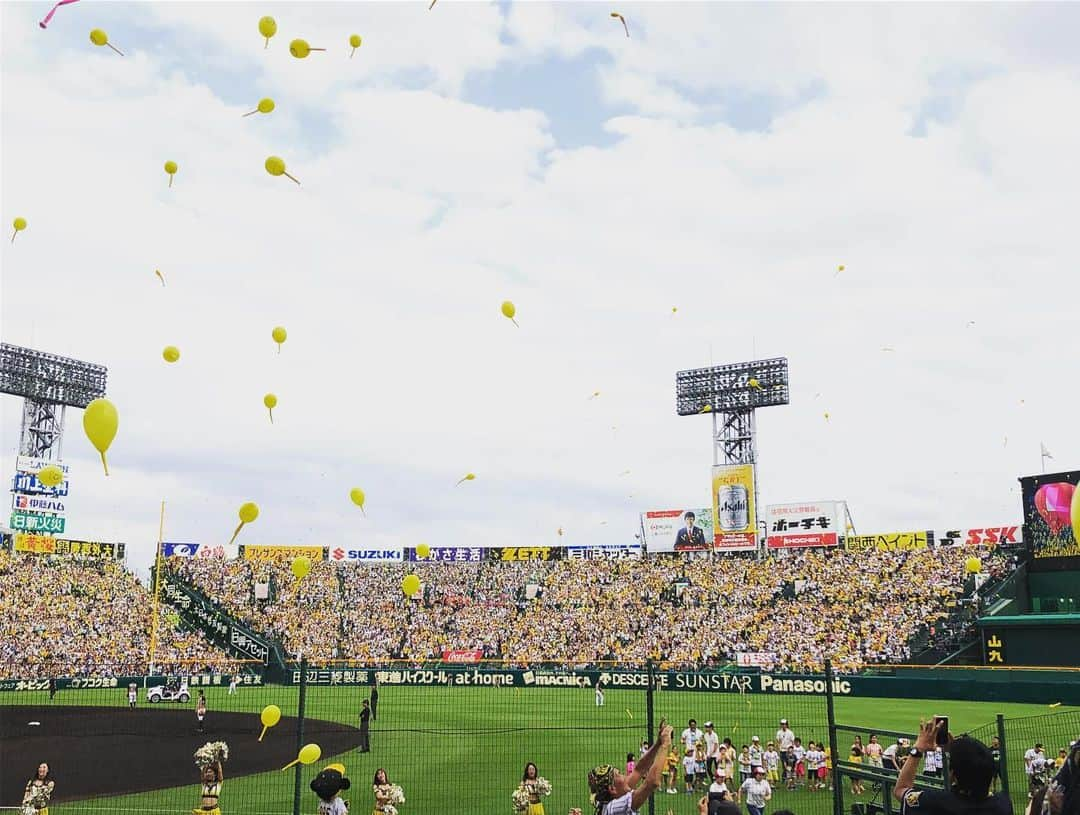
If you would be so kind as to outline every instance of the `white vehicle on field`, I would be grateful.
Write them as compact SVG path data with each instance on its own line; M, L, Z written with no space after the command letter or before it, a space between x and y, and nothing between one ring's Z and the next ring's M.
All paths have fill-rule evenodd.
M172 702L187 703L191 699L186 680L169 679L164 686L153 686L147 692L147 699L149 703Z

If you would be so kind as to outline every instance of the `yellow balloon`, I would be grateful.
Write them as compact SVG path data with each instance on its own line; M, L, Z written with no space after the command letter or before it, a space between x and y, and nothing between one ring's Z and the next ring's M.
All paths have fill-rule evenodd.
M259 514L259 506L253 502L245 502L239 509L238 513L240 520L244 523L251 523L255 521Z
M108 42L108 37L106 32L100 29L93 29L90 33L90 41L95 45L100 47L105 46Z
M301 763L307 765L311 764L318 760L321 756L321 748L316 744L308 744L301 748L298 756Z
M265 161L264 166L267 172L275 177L284 175L298 184L301 183L286 171L286 166L284 160L277 156L270 156Z
M272 338L278 345L280 354L281 344L285 342L287 338L287 332L285 328L281 326L278 326L272 329Z
M272 112L275 108L275 103L273 99L267 97L260 100L257 106L260 113L266 114Z
M310 53L311 49L308 43L302 39L294 39L289 46L290 52L295 58L302 59L307 57Z
M359 488L352 488L350 491L350 498L353 503L362 509L363 509L366 498L364 491Z
M264 707L260 715L261 722L264 727L273 727L280 721L281 715L281 709L276 705L271 704Z
M501 305L501 312L503 316L513 321L516 314L516 306L510 301L504 301Z
M417 556L421 558L425 558L429 557L430 553L430 546L425 543L420 543L416 548L416 552Z
M174 363L178 361L180 357L180 350L174 346L166 346L163 351L163 357L167 363Z
M84 431L91 443L100 453L106 475L108 475L108 468L105 454L117 434L118 428L118 413L116 407L109 401L103 398L93 400L86 408L83 417Z
M305 556L300 556L293 559L291 566L291 570L294 576L298 579L302 579L311 571L311 560Z
M458 485L466 481L472 481L476 479L476 475L470 472L465 475L462 479L457 482Z
M981 562L978 557L968 557L965 562L965 571L970 574L975 574L980 572L982 567Z
M21 217L16 217L13 221L14 230L11 241L13 243L18 232L24 230L27 226L27 222L25 218Z
M838 265L838 270L839 272L843 272L845 270L845 266L841 264L842 265Z
M51 488L59 485L63 480L63 472L59 466L55 465L48 465L37 472L37 479L44 485Z
M275 406L276 408L278 401L276 395L272 393L266 393L263 399L264 406L268 409L271 423L273 423L272 411Z
M268 47L270 38L276 34L277 30L277 24L273 17L269 16L263 16L258 23L258 29L260 34L265 37L266 41L264 48Z
M410 598L419 592L420 588L420 580L418 576L414 574L408 574L403 580L401 585L403 593Z
M357 34L352 34L349 39L349 43L354 49L360 47L362 43L362 37Z

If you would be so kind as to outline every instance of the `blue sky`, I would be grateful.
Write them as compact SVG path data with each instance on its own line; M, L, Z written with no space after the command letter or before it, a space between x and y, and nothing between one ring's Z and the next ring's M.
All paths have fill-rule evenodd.
M106 480L72 417L64 457L73 469L69 519L73 536L128 541L136 564L149 560L161 499L169 503L167 538L212 543L231 533L238 504L256 499L264 511L248 543L481 544L564 542L632 540L640 511L705 504L711 459L707 423L673 415L675 370L782 354L791 358L792 403L759 416L762 503L844 498L863 532L996 525L1019 518L1015 478L1036 468L1041 440L1064 469L1080 460L1071 364L1077 357L1074 217L1080 187L1078 58L1068 37L1079 11L1064 5L625 4L631 38L600 4L397 4L81 3L61 8L46 32L36 27L48 4L1 6L0 211L31 223L3 252L0 312L4 340L105 363L123 422ZM19 403L0 399L3 469L13 469ZM303 185L265 175L265 156L281 155ZM329 49L299 61L286 48L296 35ZM255 26L263 13L277 17L280 31L266 50ZM358 518L345 497L355 484L369 493L368 517ZM88 43L91 27L105 28L125 58ZM278 103L273 115L241 118L264 95ZM265 391L280 395L272 427L260 404ZM279 357L268 334L279 323L291 336ZM517 303L519 329L498 314L503 299ZM161 167L167 158L181 165L171 191ZM181 363L164 366L163 345L181 347ZM348 34L365 37L350 60Z

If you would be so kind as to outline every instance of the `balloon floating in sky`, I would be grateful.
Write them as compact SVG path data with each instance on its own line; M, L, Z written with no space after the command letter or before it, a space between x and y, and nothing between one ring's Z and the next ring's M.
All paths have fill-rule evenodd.
M350 58L354 57L355 52L362 44L362 37L357 34L352 34L349 38L349 43L352 48L352 52L350 54Z
M163 274L160 270L155 269L155 274L160 280L164 288L166 284Z
M311 561L307 556L298 556L292 560L290 568L293 574L298 580L302 580L310 571L312 566Z
M321 756L321 748L316 744L309 744L302 747L298 753L298 757L283 768L283 772L298 763L305 765L309 765L318 760Z
M408 574L403 580L401 585L403 593L408 597L411 598L419 592L421 584L418 576L414 574Z
M678 309L675 305L671 309L672 314L673 314L677 313Z
M710 404L706 404L699 410L699 414L708 413L712 412L712 408Z
M39 23L39 28L46 29L48 24L60 6L71 4L79 0L59 0Z
M255 521L259 514L259 507L253 502L246 502L240 506L238 513L240 519L240 523L236 529L229 543L232 544L245 524L251 523Z
M279 176L284 175L292 180L299 185L301 183L294 177L286 172L286 165L282 158L275 156L271 156L266 159L264 166L267 172L273 176Z
M260 100L257 105L256 109L242 115L242 118L258 113L269 114L275 109L275 101L271 98L267 97Z
M277 725L281 718L281 709L276 705L271 704L264 707L260 714L260 718L263 728L258 740L260 742L268 729Z
M277 405L278 400L275 394L271 393L268 393L264 395L263 401L264 405L268 410L271 423L273 423L272 411Z
M84 431L91 443L100 453L106 476L109 474L107 465L106 452L114 439L118 430L118 412L114 405L105 398L94 399L86 408L83 417Z
M465 475L455 486L459 485L467 481L471 481L475 480L476 476L475 474L470 472Z
M600 391L594 391L589 398L590 400L596 398L600 396Z
M176 162L170 160L165 162L164 167L165 172L169 175L169 187L171 188L174 176L178 170L178 166Z
M845 271L845 265L841 264L842 265L838 265L838 272L842 272Z
M123 53L109 42L107 33L100 29L93 29L90 33L90 41L96 46L107 46L119 55L123 56Z
M162 354L165 361L169 363L174 363L178 361L180 357L180 352L178 348L170 345L165 347Z
M292 56L298 59L304 59L313 51L326 51L326 48L313 48L304 39L294 39L290 44L289 49Z
M1051 534L1058 535L1071 521L1071 508L1076 490L1075 486L1066 482L1043 484L1036 492L1034 502L1037 510L1049 527Z
M517 326L516 320L514 319L516 314L516 306L510 301L504 301L501 305L501 312L503 316L510 320Z
M363 490L357 487L355 487L350 490L350 498L353 503L360 508L363 514L366 496Z
M628 26L624 17L618 12L611 12L611 17L620 20L623 24L626 35L626 37L630 37L629 36Z
M38 471L36 475L37 479L45 486L51 488L59 486L63 479L63 473L60 467L56 465L48 465Z
M13 221L13 226L14 230L11 242L13 243L18 233L27 227L27 222L25 218L17 217Z
M272 334L272 338L278 345L278 351L280 354L281 346L287 339L287 332L285 328L281 326L273 327Z
M976 557L970 557L966 559L964 564L965 572L969 574L976 574L980 572L982 567L980 559Z
M416 548L416 555L421 558L425 558L429 557L430 553L430 546L425 543L420 543Z
M268 48L270 39L277 33L277 25L275 19L270 16L263 16L258 23L258 29L260 34L265 37L266 42L263 49Z
M829 412L824 412L824 417L825 421L829 421L830 417L830 416Z

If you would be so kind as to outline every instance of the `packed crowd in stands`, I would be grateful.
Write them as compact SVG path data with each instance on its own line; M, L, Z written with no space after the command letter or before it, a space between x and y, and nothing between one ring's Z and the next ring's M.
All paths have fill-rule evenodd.
M1007 559L981 547L954 547L899 552L798 551L762 563L744 558L685 560L680 558L610 561L587 560L391 565L316 563L303 582L293 579L287 563L173 559L168 567L227 612L280 640L290 658L301 652L309 661L402 659L419 661L439 658L445 649L479 649L488 657L523 663L556 662L579 665L609 661L640 665L648 658L674 667L722 664L741 651L776 654L775 669L819 671L827 655L840 670L910 659L913 635L933 631L953 616L965 587L964 560L978 555L987 569L1001 570ZM419 574L425 588L412 602L403 598L400 581L410 570ZM266 580L273 587L269 600L255 600L253 585ZM536 597L526 600L528 586L536 586ZM909 613L915 596L921 614Z
M148 673L151 635L152 607L148 590L133 575L114 561L31 556L16 557L0 550L0 678L37 677L53 675L84 676L101 674L136 675ZM200 670L207 665L216 665L220 670L231 671L235 666L223 661L224 655L205 640L200 633L185 632L178 627L175 612L164 606L160 608L155 657L160 671Z

